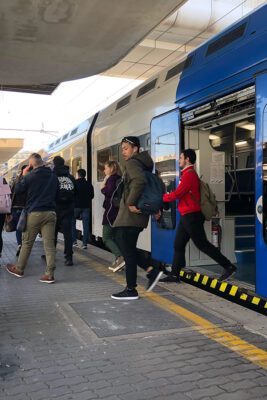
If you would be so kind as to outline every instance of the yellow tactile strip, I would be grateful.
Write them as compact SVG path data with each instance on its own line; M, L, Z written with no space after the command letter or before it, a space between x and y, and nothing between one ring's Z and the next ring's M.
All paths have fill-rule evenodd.
M245 359L267 370L267 352L251 344L237 336L220 328L215 324L200 316L173 302L165 297L155 293L147 293L144 288L140 284L137 289L141 295L149 299L167 311L171 312L184 319L194 324L193 328L205 336L240 355ZM112 273L104 266L97 262L94 262L93 267L96 271L106 276L120 284L125 286L125 277L121 275ZM76 252L76 256L83 262L88 263L88 256L82 255Z
M236 285L231 283L225 282L219 282L218 280L202 274L191 271L182 270L180 273L181 279L186 282L218 295L225 298L261 313L267 316L267 299L259 296L254 293Z

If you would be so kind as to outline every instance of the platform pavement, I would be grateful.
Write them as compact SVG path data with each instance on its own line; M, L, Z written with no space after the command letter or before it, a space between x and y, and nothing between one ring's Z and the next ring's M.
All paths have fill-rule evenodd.
M36 400L65 399L86 400L95 399L118 400L189 400L206 399L228 400L267 399L267 369L255 363L199 332L196 325L185 318L167 310L164 301L171 303L176 307L189 310L222 329L263 350L267 350L265 323L266 317L240 307L184 284L178 285L169 289L160 285L156 290L157 299L162 299L162 304L153 304L153 299L143 298L130 304L110 299L110 293L121 289L122 275L109 273L106 269L111 256L107 253L91 247L86 251L76 250L74 267L64 267L62 253L58 251L56 276L57 282L53 285L42 284L38 280L45 268L40 258L42 251L42 242L36 242L24 279L19 279L9 275L3 266L0 271L0 396L1 400ZM2 264L15 261L16 246L13 234L5 234ZM138 319L141 312L144 323L133 325L134 319ZM121 315L125 316L121 323L116 322ZM158 323L161 329L155 329L155 318ZM130 327L131 332L122 331ZM151 332L150 325L154 327Z

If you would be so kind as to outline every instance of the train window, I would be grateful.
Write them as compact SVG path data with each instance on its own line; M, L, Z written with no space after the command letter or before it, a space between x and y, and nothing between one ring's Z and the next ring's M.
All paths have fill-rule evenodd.
M90 122L88 121L90 120L86 120L84 121L79 125L77 129L79 133L83 133L88 131Z
M66 140L68 136L68 133L64 135L62 139L62 140Z
M176 138L174 133L170 133L156 137L155 144L155 166L156 172L163 182L165 187L165 191L168 192L175 190L176 186ZM175 201L163 209L161 221L159 222L160 228L165 229L174 229L176 224L176 206Z
M193 58L193 56L188 56L187 59L181 62L173 67L167 72L165 80L166 81L172 78L191 66Z
M70 136L74 136L77 132L78 131L78 127L74 129L71 131L71 132Z
M76 157L78 158L74 158L72 161L71 167L71 171L72 175L74 175L75 176L77 172L81 167L82 169L82 158L80 157Z
M150 154L151 150L150 137L150 133L146 134L144 134L139 137L140 143L141 151L148 151Z
M131 97L131 95L128 96L119 101L116 106L116 110L118 110L123 107L127 105L128 104L129 104Z
M55 144L58 144L60 142L61 138L60 138L56 140Z
M242 37L245 31L245 30L247 23L243 23L238 27L228 32L222 36L218 39L212 42L208 47L206 54L206 56L208 56L216 52L229 45L229 44Z
M119 145L117 144L115 145L114 145L104 149L97 152L97 178L98 182L100 182L104 180L104 166L106 161L112 160L120 162L119 161Z
M137 98L142 96L150 91L155 88L157 80L158 79L155 79L151 81L139 89L138 93L137 94Z

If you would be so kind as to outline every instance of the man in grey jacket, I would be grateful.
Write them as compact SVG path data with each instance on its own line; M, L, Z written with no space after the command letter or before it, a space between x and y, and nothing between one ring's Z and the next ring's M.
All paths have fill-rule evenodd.
M113 299L122 300L135 300L139 298L136 288L137 284L137 265L146 270L148 281L147 291L151 291L157 283L163 273L158 268L148 265L148 261L137 248L137 243L139 235L143 229L147 227L149 220L149 216L142 214L136 206L146 183L145 177L143 171L146 170L152 171L153 167L153 161L147 151L140 152L140 142L138 137L132 136L127 136L122 139L121 143L122 155L125 161L125 171L123 176L124 182L124 188L118 214L113 226L116 228L116 240L118 243L125 261L126 271L126 279L127 285L124 290L111 296Z

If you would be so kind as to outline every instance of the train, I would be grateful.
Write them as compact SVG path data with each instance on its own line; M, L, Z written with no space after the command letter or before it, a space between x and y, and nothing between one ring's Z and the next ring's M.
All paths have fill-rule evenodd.
M263 5L204 43L192 52L182 61L163 70L106 108L102 110L53 142L45 150L47 163L56 155L62 155L74 175L80 167L87 169L87 176L94 186L95 194L91 209L91 237L96 243L103 236L101 223L103 211L101 205L104 200L100 190L105 160L116 160L123 165L119 144L124 136L132 135L140 137L141 149L149 151L155 163L155 167L169 192L178 185L180 172L178 162L180 150L189 147L195 149L197 154L196 170L203 180L208 182L218 201L219 221L222 231L220 241L216 243L230 260L238 265L237 279L255 286L255 291L258 295L267 297L267 270L265 260L267 256L267 185L267 26L267 5ZM164 211L160 224L152 218L147 229L139 236L138 247L151 254L152 258L161 263L171 264L176 226L179 220L179 215L175 203ZM192 268L199 267L215 271L214 262L201 253L190 241L187 251L187 265ZM205 222L205 229L208 237L212 242L214 234L214 222Z

